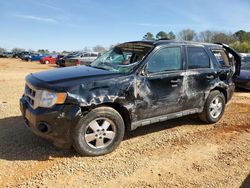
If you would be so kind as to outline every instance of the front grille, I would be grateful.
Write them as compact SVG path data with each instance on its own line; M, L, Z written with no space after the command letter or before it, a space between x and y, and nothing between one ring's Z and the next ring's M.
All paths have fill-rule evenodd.
M26 101L29 103L32 108L36 108L38 107L37 103L39 96L39 92L40 90L35 89L31 84L27 83L26 83L25 87L25 91L24 93Z
M36 93L36 91L32 89L26 84L25 91L26 94L31 96L34 97L35 97Z
M27 95L27 99L31 106L34 106L34 99L33 99L28 96Z

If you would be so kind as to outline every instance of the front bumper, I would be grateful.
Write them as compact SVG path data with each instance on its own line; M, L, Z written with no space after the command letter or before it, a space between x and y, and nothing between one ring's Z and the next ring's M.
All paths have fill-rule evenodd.
M46 139L53 141L54 144L59 147L68 148L72 146L71 132L72 128L76 125L79 120L81 114L81 110L79 106L71 105L56 105L52 108L39 108L35 109L31 108L27 101L26 101L24 96L20 100L20 109L25 120L27 126L37 135Z

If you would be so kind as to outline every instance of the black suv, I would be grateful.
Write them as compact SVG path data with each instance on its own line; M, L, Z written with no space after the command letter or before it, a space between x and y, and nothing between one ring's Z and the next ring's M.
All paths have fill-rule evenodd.
M73 146L80 154L93 156L105 154L114 150L122 140L125 130L133 130L139 127L191 114L198 113L201 119L207 123L215 123L222 117L226 103L231 99L235 86L232 80L233 77L239 75L241 62L241 58L234 50L223 44L214 44L187 42L180 42L164 40L157 41L141 41L129 42L118 45L105 53L88 66L82 66L66 68L31 74L26 77L25 93L20 100L20 108L27 125L38 135L53 141L55 145L63 147Z

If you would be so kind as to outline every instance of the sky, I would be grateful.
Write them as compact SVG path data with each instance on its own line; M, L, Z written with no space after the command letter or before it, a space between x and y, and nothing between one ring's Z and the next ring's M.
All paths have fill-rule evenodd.
M178 33L180 30L189 28L199 32L207 29L216 31L231 32L242 30L250 31L250 0L185 0L88 0L2 0L0 3L0 46L9 50L15 47L37 50L38 49L46 49L60 51L67 50L71 51L84 49L84 47L92 47L97 45L101 45L107 47L111 45L128 41L139 40L149 31L155 34L162 31Z

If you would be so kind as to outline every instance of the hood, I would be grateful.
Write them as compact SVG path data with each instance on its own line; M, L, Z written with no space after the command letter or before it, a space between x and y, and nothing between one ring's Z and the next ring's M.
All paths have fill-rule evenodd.
M30 74L39 80L50 84L55 83L61 82L59 83L76 80L89 78L92 77L97 77L111 75L116 74L116 73L109 71L95 68L86 66L73 66L75 67L58 68L58 69L41 72L32 74Z

